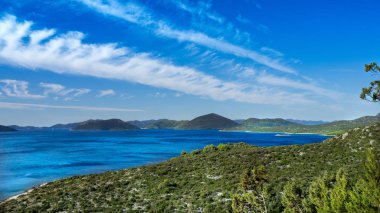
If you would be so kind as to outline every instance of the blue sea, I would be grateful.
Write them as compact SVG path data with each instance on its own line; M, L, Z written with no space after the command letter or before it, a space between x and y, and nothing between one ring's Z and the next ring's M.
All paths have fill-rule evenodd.
M24 131L5 133L0 133L0 200L20 193L34 186L50 181L70 176L102 172L112 170L116 170L161 162L168 159L179 155L183 150L188 152L195 149L199 149L209 144L245 142L256 146L271 146L301 144L314 143L323 141L328 136L309 134L300 134L280 135L272 133L225 132L210 130L147 130L125 131L96 131L80 132L62 131Z

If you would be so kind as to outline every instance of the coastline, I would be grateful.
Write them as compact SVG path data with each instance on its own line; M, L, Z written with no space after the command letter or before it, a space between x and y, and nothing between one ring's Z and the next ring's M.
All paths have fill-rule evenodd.
M283 132L271 132L257 131L241 130L218 130L221 132L238 132L253 133L257 133L261 134L259 133L266 134L264 133L277 134L281 134L298 135L320 135L324 136L333 137L337 135L332 135L320 133L309 133L311 132L299 133Z
M30 193L37 188L45 186L47 183L48 185L48 182L44 182L46 183L43 183L39 185L33 187L19 194L12 196L1 201L0 200L0 204L16 199L20 197L21 196L26 195Z

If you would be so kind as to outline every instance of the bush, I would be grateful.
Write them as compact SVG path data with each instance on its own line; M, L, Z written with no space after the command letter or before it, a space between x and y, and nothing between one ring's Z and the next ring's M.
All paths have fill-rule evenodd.
M213 145L212 144L210 145L205 146L203 150L201 151L204 153L213 152L211 151L215 151L218 149Z
M197 149L192 151L191 150L190 155L196 155L200 154L202 150Z
M218 150L221 151L226 151L230 149L230 145L226 144L219 144L217 147Z

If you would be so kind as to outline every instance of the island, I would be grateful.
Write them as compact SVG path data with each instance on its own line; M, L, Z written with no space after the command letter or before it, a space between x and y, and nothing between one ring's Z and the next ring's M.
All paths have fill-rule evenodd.
M127 122L125 122L119 119L109 119L107 120L90 120L86 121L74 126L71 130L78 131L90 131L88 130L95 131L112 131L133 130L137 130L141 128Z
M12 132L17 131L17 130L11 127L0 125L0 132Z

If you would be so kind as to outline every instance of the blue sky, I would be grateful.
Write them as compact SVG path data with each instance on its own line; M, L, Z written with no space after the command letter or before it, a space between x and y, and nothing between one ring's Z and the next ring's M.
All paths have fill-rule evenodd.
M362 101L358 98L361 88L375 78L363 72L364 64L378 60L380 47L380 30L377 26L380 16L372 10L380 6L380 2L376 0L348 1L337 0L313 1L290 0L286 1L264 0L219 1L203 0L192 1L186 0L133 1L111 0L26 0L22 1L2 0L0 4L0 115L2 124L43 125L80 121L92 118L120 118L124 120L169 118L174 119L189 119L205 113L215 112L231 118L266 117L273 118L277 117L314 120L352 119L364 115L373 115L380 111L379 105Z

